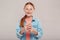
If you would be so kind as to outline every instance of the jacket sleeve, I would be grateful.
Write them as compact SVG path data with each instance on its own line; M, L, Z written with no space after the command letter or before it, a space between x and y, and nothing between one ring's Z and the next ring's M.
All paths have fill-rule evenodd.
M20 39L23 35L19 33L21 31L21 27L19 25L20 21L19 19L16 25L16 34L17 38L19 38Z
M37 21L37 29L38 35L34 35L36 39L40 39L42 37L43 33L41 22L38 20Z

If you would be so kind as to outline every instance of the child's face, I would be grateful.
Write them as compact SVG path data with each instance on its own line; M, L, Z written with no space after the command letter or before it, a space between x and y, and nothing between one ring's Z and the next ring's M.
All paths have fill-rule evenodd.
M25 6L24 10L27 16L31 16L34 10L33 6L29 4Z

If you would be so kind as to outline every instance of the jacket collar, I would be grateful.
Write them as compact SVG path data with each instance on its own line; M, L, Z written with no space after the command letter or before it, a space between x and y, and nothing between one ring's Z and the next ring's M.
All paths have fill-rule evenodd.
M35 21L33 16L32 21L33 23Z

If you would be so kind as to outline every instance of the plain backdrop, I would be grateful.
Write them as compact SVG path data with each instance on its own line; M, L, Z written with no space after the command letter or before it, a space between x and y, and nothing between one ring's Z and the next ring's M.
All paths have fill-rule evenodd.
M60 0L0 0L0 40L19 40L16 36L16 24L19 18L20 20L24 15L25 14L23 8L25 3L29 1L33 3L34 4L36 9L35 10L33 14L33 16L41 20L41 21L43 32L44 33L42 38L40 39L43 40L60 40Z

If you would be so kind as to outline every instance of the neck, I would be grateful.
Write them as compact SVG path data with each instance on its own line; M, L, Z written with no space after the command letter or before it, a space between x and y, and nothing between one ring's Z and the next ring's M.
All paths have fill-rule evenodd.
M32 16L27 16L27 18L34 17Z

